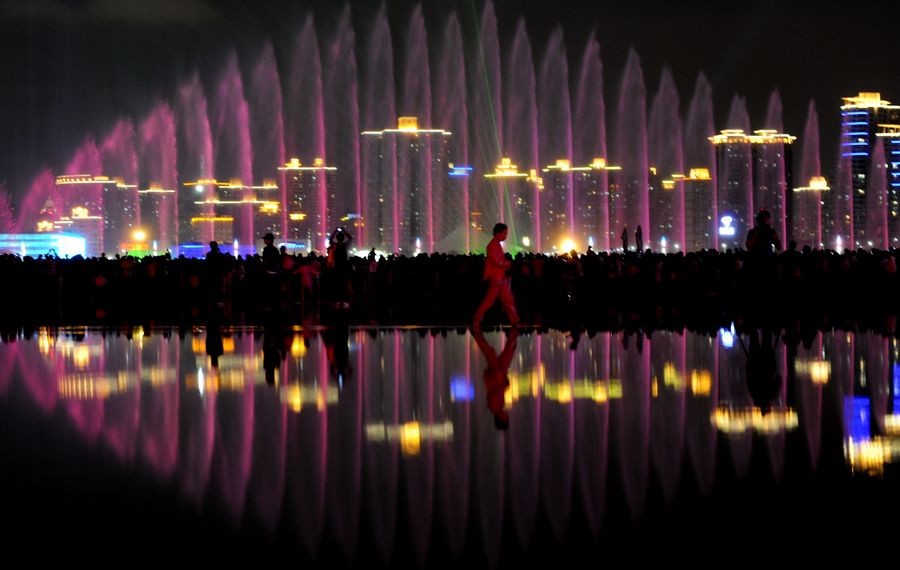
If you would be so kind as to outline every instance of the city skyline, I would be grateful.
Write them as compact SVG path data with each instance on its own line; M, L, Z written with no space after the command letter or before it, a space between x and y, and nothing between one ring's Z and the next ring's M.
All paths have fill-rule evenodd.
M96 182L96 195L80 204L93 216L100 199L113 211L125 187L140 187L137 207L153 214L160 242L175 244L214 234L215 213L230 219L236 239L251 244L264 226L286 235L289 218L286 165L290 156L306 162L319 158L336 169L325 206L331 213L316 212L319 244L334 220L351 219L366 242L399 251L457 250L481 247L469 234L469 226L489 227L493 221L531 215L534 220L514 223L518 246L552 252L564 241L614 247L621 230L641 227L648 247L677 250L686 243L685 178L692 169L706 169L717 178L717 207L731 222L722 225L738 245L757 207L769 207L783 237L790 236L794 188L822 174L841 196L840 152L829 152L833 142L820 135L818 107L806 104L806 126L798 142L755 143L752 138L799 131L784 126L791 114L777 89L767 92L765 118L757 121L754 102L734 94L725 120L711 78L700 71L690 89L678 85L683 72L673 65L660 68L658 84L638 51L629 47L622 70L606 68L601 29L584 38L557 19L535 29L527 7L503 0L439 10L427 2L398 6L342 4L337 11L318 8L298 11L282 36L266 33L249 47L223 46L214 65L182 60L170 86L150 97L149 110L104 114L104 124L86 129L67 157L36 173L26 189L5 186L16 211L15 230L31 227L49 198L67 217L74 205L60 202L59 175L119 177L123 185ZM393 127L404 117L414 117L428 128L446 134L437 154L428 140L409 156L388 139L407 130ZM891 171L885 196L873 194L873 208L891 210L875 241L886 246L894 239L897 210ZM505 157L535 176L510 199L508 179L492 178L493 167ZM588 181L571 168L585 168L598 159L622 168L612 179ZM833 144L866 144L875 157L875 140L900 143L893 130L878 128L862 143L839 140ZM578 218L593 207L584 197L608 195L606 209L596 207L602 222ZM825 208L817 224L833 230L835 208ZM718 132L734 138L710 152L708 140ZM837 118L830 105L820 104L823 125ZM106 234L134 222L104 221ZM728 147L739 167L722 169ZM391 239L370 240L367 232L377 227ZM858 169L854 163L854 200L859 201ZM471 168L448 177L451 163ZM390 202L389 216L374 214ZM857 91L860 97L881 95L876 91ZM193 232L192 219L208 230ZM864 245L866 231L855 228ZM425 141L424 129L412 140ZM872 128L887 121L877 117Z

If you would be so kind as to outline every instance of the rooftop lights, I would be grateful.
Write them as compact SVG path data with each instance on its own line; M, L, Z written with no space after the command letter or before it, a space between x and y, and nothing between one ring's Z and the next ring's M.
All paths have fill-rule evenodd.
M878 92L860 92L857 96L845 97L842 98L845 104L841 106L841 109L857 109L862 108L866 109L889 108L896 109L900 107L893 105L888 101L881 99L881 94Z
M818 192L829 191L830 189L825 178L821 176L815 176L810 179L808 186L794 188L793 192Z
M708 138L714 144L773 144L777 143L786 144L792 144L796 137L785 133L779 133L774 130L760 130L754 131L754 134L747 134L741 129L725 129L718 134Z
M298 158L292 158L282 166L277 169L281 171L317 171L321 170L330 171L335 171L338 169L333 166L327 166L323 158L314 158L313 165L303 165Z
M510 158L506 157L503 157L493 173L485 174L485 178L500 178L523 177L528 177L528 174L518 172L518 166L512 163Z
M418 127L417 117L407 117L398 117L398 125L396 129L385 129L378 131L363 131L361 134L365 136L381 136L386 133L409 134L435 134L443 136L450 136L452 132L441 129L423 129Z

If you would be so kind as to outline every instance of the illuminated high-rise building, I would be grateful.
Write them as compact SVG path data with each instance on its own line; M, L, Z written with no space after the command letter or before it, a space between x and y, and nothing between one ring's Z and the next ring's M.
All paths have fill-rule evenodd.
M262 241L262 236L271 232L277 241L284 241L282 235L282 213L279 201L260 201L262 202L254 206L254 230L258 236L258 241Z
M150 188L139 190L141 218L141 225L153 250L161 251L177 244L176 193L174 189L162 188L156 185L151 185Z
M568 249L573 243L576 249L586 249L586 244L574 244L573 219L569 218L569 210L574 190L574 173L571 163L568 159L557 159L555 164L546 166L543 170L543 188L540 194L540 202L541 250L547 252ZM563 249L563 242L567 244Z
M540 182L535 173L520 172L517 165L509 158L503 157L493 172L484 175L492 192L503 197L504 209L504 222L509 226L508 249L542 250L539 241L540 229L537 224L537 197L540 191ZM490 232L492 225L490 221L481 220L488 225L484 229Z
M303 165L298 158L293 158L278 169L285 174L287 186L287 227L285 239L302 246L307 252L313 250L324 251L329 233L336 223L335 213L331 210L335 203L336 167L326 165L323 159L315 158L312 165Z
M471 202L469 198L470 179L472 175L473 167L449 163L442 201L435 200L437 206L435 214L436 234L435 249L440 252L457 253L468 252L471 247L471 227L470 223Z
M696 251L716 248L717 224L715 190L709 170L705 168L692 168L682 182L684 186L685 218L685 238L684 251Z
M543 169L543 185L540 194L540 208L542 251L570 250L572 246L583 252L588 247L604 249L609 248L609 236L610 172L622 170L617 166L608 166L604 158L596 158L588 165L573 167L567 159L561 159ZM574 203L574 220L569 220L570 195Z
M96 233L96 220L100 220L99 236L85 236L88 255L98 255L104 252L106 230L104 219L104 197L107 187L116 188L117 182L103 175L76 174L58 176L55 182L60 191L62 202L61 211L65 213L78 212L80 220L77 228L70 231L83 231L87 229ZM113 241L111 245L113 252L116 248Z
M56 205L64 212L70 212L74 208L78 207L87 209L93 215L101 215L103 208L103 187L107 184L115 185L115 181L105 176L96 176L88 174L57 175L55 183L60 191L62 203Z
M794 188L792 194L792 208L793 212L791 233L792 239L796 241L799 247L809 246L815 248L823 247L822 227L823 223L823 209L826 193L830 191L826 178L819 176L814 176L807 186Z
M447 179L450 132L442 129L418 128L417 117L399 117L397 128L362 132L367 162L364 166L365 201L362 213L364 235L360 242L363 246L409 254L433 250L435 241L440 241L441 236L434 236L434 215L441 213L435 211L434 196L442 196Z
M716 147L718 235L720 247L743 247L748 230L753 226L756 207L768 209L772 216L772 225L783 238L787 215L784 194L791 181L791 145L797 138L793 136L769 130L759 130L750 135L739 129L730 129L709 138Z
M782 240L786 238L788 226L790 193L792 185L792 143L796 138L773 130L757 130L751 139L753 162L753 210L766 209L771 213L772 225ZM750 225L754 224L751 218Z
M110 252L123 251L123 245L131 241L133 232L137 230L139 225L139 202L136 185L126 183L118 178L114 184L107 184L103 185L104 237L105 246Z
M204 245L210 241L214 240L223 245L232 244L234 237L234 230L233 226L234 218L230 216L216 216L210 215L206 216L195 216L189 220L191 232L189 240L194 242L198 242Z
M642 227L643 236L650 235L653 240L652 244L645 242L645 246L661 251L674 251L680 249L683 244L677 243L675 225L680 222L681 213L677 211L677 193L684 174L674 174L667 178L663 172L659 172L656 167L650 167L648 174L648 187L650 231Z
M263 234L270 232L274 234L277 240L281 240L282 228L282 220L280 206L279 188L274 181L266 180L260 185L247 186L240 179L233 179L227 182L212 180L205 180L185 183L185 186L203 185L215 188L213 197L195 201L195 203L203 213L195 218L231 218L234 223L232 241L239 241L239 232L249 233L242 229L248 222L251 226L253 239L252 243L238 244L250 250L255 246L258 250L263 246ZM208 233L205 235L201 233L195 234L192 230L193 238L204 237L204 241L215 238ZM199 226L213 228L209 224Z
M900 193L900 131L900 107L882 99L879 92L860 92L857 96L845 97L841 106L842 124L841 141L842 157L850 159L852 174L852 199L854 240L856 245L863 245L867 243L866 229L868 212L867 205L868 180L875 143L884 139L886 161L888 168L888 226L892 233L889 237L892 245L898 237L896 231L898 215L898 197ZM840 200L846 196L834 196L833 200Z

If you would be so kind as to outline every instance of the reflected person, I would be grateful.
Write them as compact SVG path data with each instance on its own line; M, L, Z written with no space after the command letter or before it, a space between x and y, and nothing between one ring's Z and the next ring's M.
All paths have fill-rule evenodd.
M768 330L759 331L753 330L750 335L746 366L747 378L747 386L755 406L766 412L771 409L779 395L783 380L777 370L776 357L776 346L778 342L778 337Z
M509 417L505 407L506 402L505 398L506 392L510 384L508 373L511 361L515 353L519 331L513 328L507 336L505 345L499 357L494 348L487 342L482 332L476 331L473 336L486 361L486 367L483 373L487 405L494 417L495 427L500 430L506 430L509 425Z

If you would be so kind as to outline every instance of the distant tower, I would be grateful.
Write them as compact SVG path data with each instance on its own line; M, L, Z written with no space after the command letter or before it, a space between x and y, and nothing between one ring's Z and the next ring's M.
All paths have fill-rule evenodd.
M709 170L705 168L691 168L688 175L683 179L685 207L685 251L696 251L716 248L717 227L719 222L716 212L715 190Z
M841 141L842 157L850 160L852 175L852 196L854 241L856 246L867 245L866 233L868 180L875 143L884 138L888 181L888 210L889 244L896 246L898 238L898 217L900 213L900 107L882 99L879 92L862 92L855 96L843 98L844 103L841 107L842 125ZM834 196L833 200L846 200L847 196Z
M790 191L792 184L792 147L795 137L772 130L759 130L754 132L755 136L751 137L753 162L753 202L755 211L764 208L770 212L773 226L783 240L786 235L788 226Z
M765 207L772 215L772 225L780 234L784 233L786 214L784 192L790 183L791 163L791 145L797 137L768 130L760 130L748 135L738 128L724 131L709 138L716 147L717 190L718 240L720 247L743 247L747 232L753 225L755 209Z
M177 243L176 196L176 190L164 188L152 183L148 189L137 190L140 200L141 224L149 242L156 245L154 249L158 251L163 251Z
M830 189L825 178L820 176L815 176L809 182L808 186L794 188L792 194L793 206L792 227L791 236L801 248L807 245L814 248L822 247L822 215L826 194Z
M363 142L367 147L368 164L364 165L365 197L364 212L361 213L365 230L362 245L410 255L420 251L433 251L435 242L443 237L434 235L434 216L441 216L442 212L435 212L434 197L443 195L442 185L446 184L449 159L449 131L428 128L420 129L416 117L399 117L397 128L362 132Z
M66 219L78 219L76 223L68 224L68 231L79 232L88 231L99 235L85 235L87 251L87 255L98 255L105 252L112 254L119 250L119 244L128 238L123 233L135 225L137 213L133 199L129 201L124 195L133 192L135 187L120 182L103 175L75 174L56 177L56 185L62 193L64 206L60 213Z
M286 240L298 244L302 244L306 251L324 251L328 235L337 221L332 210L335 202L336 175L337 167L327 166L322 158L315 158L312 165L304 165L295 157L278 169L284 172L287 185L287 208L288 226L286 232Z
M650 230L649 234L654 242L646 244L661 251L671 252L684 246L675 240L676 234L675 225L682 213L676 211L677 201L676 196L678 188L683 178L683 174L674 174L668 178L663 178L666 173L658 172L657 167L650 167L648 174L648 190Z
M535 173L520 172L517 165L508 157L503 157L493 172L484 175L495 195L503 197L506 224L510 226L508 249L516 250L521 249L538 252L543 246L539 243L540 229L537 224L537 210L536 199L541 184ZM481 222L489 232L495 221L481 219Z
M469 197L470 181L473 169L471 166L449 163L446 183L444 189L443 206L438 209L443 210L443 215L435 217L437 227L435 247L438 252L460 253L469 251L471 246L471 226L469 222L471 211L471 201Z
M607 250L610 246L609 236L610 230L609 221L610 187L610 180L622 167L608 165L605 158L594 158L590 165L573 168L573 176L575 207L575 218L576 235L572 238L580 242L581 247L586 249L589 245L596 250Z
M562 158L556 160L555 164L549 165L543 169L544 187L540 194L540 215L542 250L548 252L562 248L562 242L573 243L573 220L568 219L569 205L569 196L573 195L574 171L569 159ZM585 250L587 243L576 244L576 247Z

